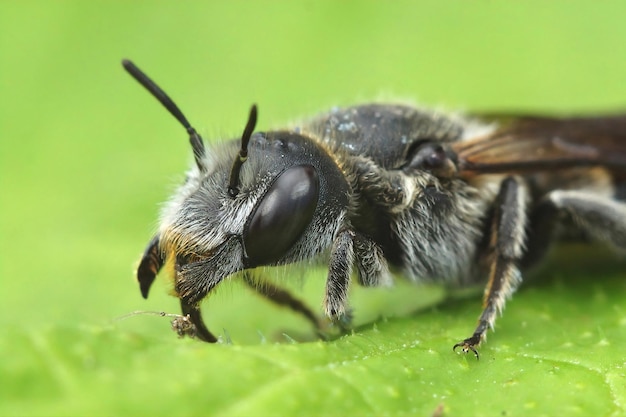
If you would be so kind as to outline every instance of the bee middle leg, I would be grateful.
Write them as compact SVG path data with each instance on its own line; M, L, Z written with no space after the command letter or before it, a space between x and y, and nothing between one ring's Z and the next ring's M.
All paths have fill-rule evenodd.
M476 349L485 338L488 330L494 327L497 314L502 312L506 301L513 293L521 282L521 274L517 265L523 256L525 239L527 196L527 190L525 184L516 177L507 177L501 184L499 192L494 202L489 234L490 238L487 252L491 258L490 262L489 279L484 293L483 310L472 336L454 345L453 351L460 347L465 354L471 350L478 359L479 355Z

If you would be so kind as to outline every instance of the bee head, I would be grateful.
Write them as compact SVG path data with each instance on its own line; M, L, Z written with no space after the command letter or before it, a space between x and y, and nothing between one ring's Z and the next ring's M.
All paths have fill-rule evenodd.
M235 140L214 146L201 161L206 170L192 169L186 180L163 210L160 230L161 246L167 256L175 262L175 288L178 295L189 303L197 302L221 280L239 271L259 266L287 264L312 257L329 247L339 216L328 217L330 206L327 196L331 190L323 152L306 137L292 132L255 132L245 141ZM246 158L242 157L241 143L246 143ZM323 239L311 239L306 236L327 236ZM333 233L322 233L329 230Z
M160 230L161 244L168 254L177 254L179 264L185 264L212 256L231 240L239 246L231 256L238 258L238 262L231 260L233 271L264 265L273 265L292 262L301 258L296 244L312 221L316 212L322 188L327 189L326 183L319 178L320 166L311 158L301 158L301 153L309 147L306 138L287 132L259 132L251 135L246 148L250 155L243 158L239 141L235 140L214 146L202 161L206 170L192 169L163 211Z
M201 138L172 100L149 78L129 61L123 61L124 68L156 97L159 101L187 130L196 165L163 210L159 232L147 250L138 270L138 277L144 298L163 262L171 262L174 266L175 290L184 306L193 306L223 279L239 271L257 266L285 264L313 257L329 247L347 206L348 186L339 169L325 151L304 135L290 131L254 132L258 115L257 107L253 104L241 138L214 146L208 153ZM315 239L306 238L315 235Z

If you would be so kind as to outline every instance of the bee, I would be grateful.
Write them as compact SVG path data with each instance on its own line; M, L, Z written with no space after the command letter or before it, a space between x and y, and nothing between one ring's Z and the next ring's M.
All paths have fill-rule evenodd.
M321 258L329 264L322 308L329 321L347 328L350 320L348 293L353 273L360 286L380 286L392 284L390 269L418 282L428 281L463 286L486 281L482 312L473 333L452 347L479 357L478 349L506 303L522 282L522 271L540 261L554 238L564 234L594 238L621 252L626 246L626 116L580 117L561 118L526 115L452 115L406 105L373 103L334 109L286 130L256 131L257 107L252 106L242 137L208 149L174 102L149 78L131 62L125 59L122 66L166 107L187 130L196 163L162 212L159 230L147 246L136 273L144 299L163 264L173 263L174 292L180 300L184 332L206 342L218 341L203 322L199 303L224 280L240 272L245 282L276 303L290 307L319 326L316 314L286 291L270 283L258 284L249 272L259 266L277 266Z

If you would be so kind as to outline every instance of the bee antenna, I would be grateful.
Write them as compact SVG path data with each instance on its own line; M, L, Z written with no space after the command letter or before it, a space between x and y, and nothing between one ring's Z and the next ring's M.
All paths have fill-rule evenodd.
M195 161L201 172L207 170L202 160L205 154L205 149L203 141L201 137L191 125L182 112L170 97L151 79L143 72L130 60L125 59L121 61L124 69L137 81L153 95L185 128L189 136L189 140L193 150Z
M228 189L228 193L233 199L240 192L238 187L241 168L243 164L247 159L248 155L248 145L257 121L257 107L255 103L251 108L246 126L243 132L241 140L241 148L232 166L229 179Z

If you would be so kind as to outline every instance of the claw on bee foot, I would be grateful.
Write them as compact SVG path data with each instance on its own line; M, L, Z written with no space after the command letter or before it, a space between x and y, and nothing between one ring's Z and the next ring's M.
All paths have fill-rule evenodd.
M463 353L467 353L472 350L477 360L480 359L479 354L476 348L480 343L480 338L476 336L471 336L473 337L468 338L461 342L454 345L452 350L454 351L461 346Z

